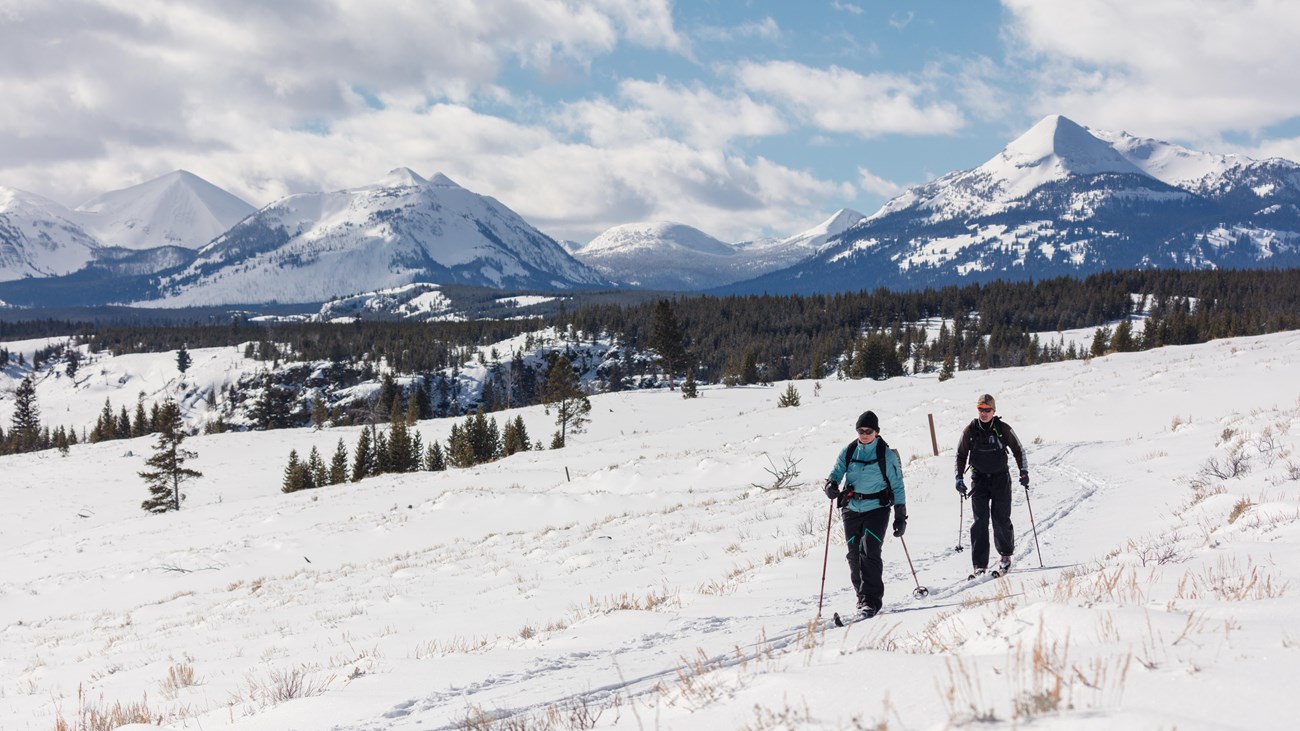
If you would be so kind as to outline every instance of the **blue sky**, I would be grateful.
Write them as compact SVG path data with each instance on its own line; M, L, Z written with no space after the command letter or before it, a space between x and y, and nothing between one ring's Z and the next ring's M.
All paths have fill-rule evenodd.
M289 193L361 186L402 165L428 177L440 171L473 191L492 195L553 236L585 242L611 225L646 220L680 221L728 241L799 232L846 206L868 214L907 186L981 163L1046 114L1062 113L1085 125L1175 141L1205 150L1300 159L1300 6L1269 0L1090 0L1025 0L938 2L575 0L345 0L138 2L0 0L0 185L44 195L68 205L178 169L189 170L259 206Z

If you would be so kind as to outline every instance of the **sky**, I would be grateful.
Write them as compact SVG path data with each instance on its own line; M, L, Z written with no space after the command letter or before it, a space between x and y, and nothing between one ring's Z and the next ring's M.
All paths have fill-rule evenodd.
M593 395L592 423L563 450L530 451L474 468L390 475L290 495L279 490L288 455L356 447L360 426L190 436L186 466L197 470L182 511L152 516L138 506L149 495L139 473L156 447L152 436L0 458L0 714L6 731L50 731L59 716L73 729L79 710L143 703L171 730L322 731L543 728L648 729L1037 729L1043 731L1293 729L1300 710L1294 682L1300 670L1300 408L1293 380L1300 333L1288 332L1028 367L864 381L829 379L748 387L703 386L696 400L662 388ZM868 406L904 462L905 542L885 536L884 611L874 619L837 630L826 619L854 608L842 533L819 486ZM1013 490L1014 566L1007 578L969 585L971 508L952 489L954 447L982 392L990 392L1027 450L1032 487ZM233 347L195 349L187 375L179 379L173 353L89 356L75 379L43 370L36 390L43 421L87 425L109 397L115 405L205 390L266 367ZM535 439L553 431L555 414L539 406L492 414L499 423L519 417ZM418 423L425 444L446 439L456 418ZM774 467L796 470L791 489L772 489ZM789 384L801 395L798 407L777 405ZM0 375L4 388L26 374L13 364ZM28 356L42 342L5 343ZM938 433L938 455L931 449L930 416Z
M931 2L735 0L431 0L427 2L197 0L180 4L158 0L0 0L0 183L75 206L101 193L184 168L260 207L291 193L359 187L402 165L428 177L440 171L475 192L492 195L553 237L585 243L612 225L656 219L686 223L729 242L804 231L845 207L869 214L908 186L982 163L1047 114L1063 114L1084 125L1178 142L1209 151L1300 158L1300 6L1278 0L1152 0Z

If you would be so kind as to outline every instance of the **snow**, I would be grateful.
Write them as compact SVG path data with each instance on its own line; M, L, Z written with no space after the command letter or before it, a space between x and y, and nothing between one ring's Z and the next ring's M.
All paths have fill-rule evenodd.
M0 528L0 714L6 729L49 729L74 715L80 685L89 704L146 702L173 729L462 729L476 712L525 722L553 709L565 721L589 710L601 729L784 728L1291 729L1300 710L1292 679L1300 672L1300 469L1300 406L1293 383L1300 333L1291 332L1032 367L889 380L796 382L802 406L777 408L783 387L705 388L695 401L664 390L593 396L592 424L563 450L531 452L470 469L391 476L285 496L278 488L288 453L355 445L359 428L221 434L189 438L200 472L182 512L156 516L140 511L148 437L4 458ZM828 505L818 487L861 410L879 413L885 438L903 454L910 519L906 547L928 599L912 599L913 577L898 539L885 540L886 613L843 630L816 623ZM1014 490L1017 568L1008 578L963 588L971 557L952 515L971 516L952 490L953 442L987 390L1028 447L1033 491ZM98 410L118 374L132 374L113 399L165 387L174 353L94 363L88 383L46 378L38 392L43 415L58 424ZM837 525L826 577L824 618L853 604ZM215 382L246 368L227 353L195 352L193 379ZM554 417L538 407L493 414L499 421L521 415L534 439L550 434ZM770 466L797 464L797 490L770 490ZM424 442L446 438L453 420L420 422ZM274 699L296 677L307 697ZM938 427L941 455L931 456L928 416ZM189 668L194 684L168 683L169 673ZM1228 466L1245 459L1248 471L1230 478Z
M91 261L101 244L77 223L75 214L57 202L25 191L0 186L0 281L68 274L81 268Z
M240 226L236 226L200 251L198 259L181 273L169 275L163 283L168 290L162 299L134 304L153 307L264 302L272 291L276 302L313 303L362 292L405 285L427 276L426 261L449 268L473 267L478 276L455 281L496 287L527 284L541 272L551 272L564 286L599 283L600 277L574 260L560 247L496 200L461 188L440 174L428 182L407 168L397 168L371 184L338 191L290 195L262 209ZM241 238L250 232L256 240L280 231L288 240L262 249Z
M172 245L198 249L256 210L253 206L226 191L187 171L178 170L134 186L105 193L78 207L76 213L83 226L105 244L133 249Z
M511 305L517 308L522 308L563 299L558 297L537 295L521 295L501 298L497 298L497 302Z
M781 239L771 238L728 244L687 225L670 222L640 222L612 227L573 253L576 258L613 280L647 288L673 290L701 290L755 277L796 264L814 255L850 227L863 219L863 215L848 209L842 209L814 227Z

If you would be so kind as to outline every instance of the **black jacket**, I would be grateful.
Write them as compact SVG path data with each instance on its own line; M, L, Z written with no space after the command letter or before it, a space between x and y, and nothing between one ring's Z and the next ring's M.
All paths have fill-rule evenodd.
M970 466L975 472L992 475L1001 474L1008 471L1007 449L1014 456L1019 469L1027 469L1027 462L1020 442L1011 426L996 416L986 425L976 418L963 431L956 453L956 476L964 475L969 457Z

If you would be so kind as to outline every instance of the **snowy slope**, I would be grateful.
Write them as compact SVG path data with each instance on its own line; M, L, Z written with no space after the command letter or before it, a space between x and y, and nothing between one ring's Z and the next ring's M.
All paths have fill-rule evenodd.
M861 214L843 208L825 221L810 229L782 239L770 239L732 244L725 243L692 227L672 222L640 222L613 227L573 253L575 257L615 281L650 289L695 291L719 286L790 266L813 255L829 240L862 218Z
M468 191L441 174L428 181L402 167L372 184L335 192L292 195L263 208L202 249L193 265L163 278L160 298L143 304L166 306L267 302L311 302L422 281L495 287L564 289L604 284L601 277L569 256L559 245L492 198Z
M107 245L135 249L170 246L198 249L256 210L253 206L188 171L178 170L134 186L102 194L77 208L78 221Z
M783 728L1290 729L1300 708L1291 686L1300 666L1300 505L1295 488L1300 412L1292 384L1300 334L1284 333L1035 367L879 382L798 382L802 406L777 408L778 388L707 388L691 402L670 391L595 396L591 427L566 450L531 452L473 469L394 475L287 496L277 490L287 453L356 445L356 428L214 435L187 440L203 477L192 484L184 511L158 517L139 511L149 439L77 446L68 453L6 456L0 521L0 673L5 729L44 731L75 716L79 685L89 707L144 702L172 728L385 730L475 728ZM910 518L905 547L928 599L912 600L913 577L898 538L885 537L886 613L868 623L836 630L816 621L829 506L817 487L865 404L880 414L885 437L903 453ZM951 491L952 444L983 391L991 391L1028 448L1034 487L1013 493L1018 573L967 589L970 552L954 550L971 512ZM851 605L842 538L832 525L823 616ZM770 461L798 463L797 489L767 491ZM533 435L546 434L554 417L532 408L494 415L523 418ZM421 422L424 441L447 438L452 421ZM933 414L942 454L931 456L927 416ZM1233 458L1245 468L1235 477L1216 477Z
M93 236L79 226L73 213L54 201L26 192L0 186L0 282L29 277L43 277L66 274L81 268L92 259L100 244Z

